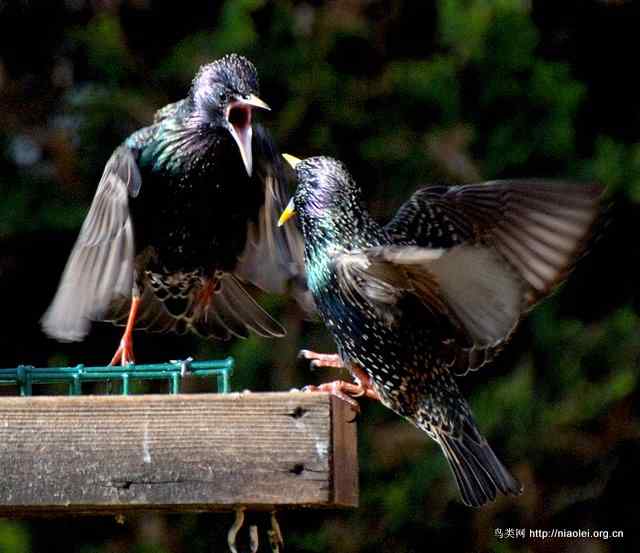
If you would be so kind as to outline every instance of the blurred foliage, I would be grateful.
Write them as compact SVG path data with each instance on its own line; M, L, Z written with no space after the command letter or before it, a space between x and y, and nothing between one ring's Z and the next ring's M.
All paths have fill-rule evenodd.
M0 520L0 551L5 551L15 553L29 553L30 549L30 542L28 530L24 525L13 521Z
M312 552L414 552L432 550L515 552L569 551L582 553L636 550L640 447L638 419L640 339L638 315L640 164L638 85L630 83L640 11L636 2L574 1L559 3L518 0L365 1L233 0L179 4L149 0L72 0L43 3L0 0L0 285L4 310L0 343L0 364L104 362L117 340L118 331L98 324L84 344L56 344L42 337L36 323L47 304L108 155L129 133L150 121L157 108L184 95L198 66L234 50L251 57L260 72L262 95L274 111L261 116L284 150L300 156L323 153L343 159L364 188L375 216L385 218L420 184L531 176L605 182L612 207L590 253L560 292L536 309L496 364L461 380L484 434L504 461L525 484L525 494L476 511L461 506L443 456L424 435L379 406L366 404L360 421L361 507L352 513L290 513L281 518L289 550ZM0 521L0 552L203 552L223 548L228 518L219 515L143 515L119 525L107 518L66 521ZM337 375L311 373L293 364L298 347L332 350L327 334L316 324L303 321L296 307L281 298L265 298L265 304L289 328L289 338L274 343L255 338L229 344L202 343L190 338L139 336L136 352L145 360L233 354L238 360L235 389L284 389ZM622 529L625 539L544 540L532 538L498 539L496 528Z

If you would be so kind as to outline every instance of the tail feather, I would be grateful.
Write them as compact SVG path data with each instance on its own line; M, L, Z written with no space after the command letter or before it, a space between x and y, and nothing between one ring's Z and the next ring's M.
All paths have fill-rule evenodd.
M478 507L495 500L497 491L507 495L519 495L522 491L522 485L502 464L484 438L475 430L475 437L466 431L460 436L456 436L436 430L435 434L436 440L441 447L453 473L463 501L467 506Z
M262 337L280 337L285 335L285 329L261 307L238 279L229 273L224 273L216 285L211 281L199 282L194 286L186 286L184 290L173 295L167 291L170 286L164 286L162 290L155 290L148 282L142 285L141 304L135 328L155 332L165 332L169 331L181 334L191 331L203 337L226 341L232 337L247 338L250 330ZM132 298L120 295L111 303L109 311L103 319L119 325L126 324Z

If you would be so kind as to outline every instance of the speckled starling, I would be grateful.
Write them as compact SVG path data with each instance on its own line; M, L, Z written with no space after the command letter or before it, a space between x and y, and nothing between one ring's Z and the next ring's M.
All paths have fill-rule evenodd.
M465 505L478 506L495 499L497 492L514 495L521 493L521 485L504 467L480 433L468 405L458 388L454 374L476 369L491 359L510 337L524 313L562 281L582 251L598 213L600 187L530 180L493 182L451 187L431 186L417 191L383 227L366 212L360 189L342 164L324 156L301 161L291 158L299 180L297 191L280 219L280 225L296 212L303 235L308 284L321 316L337 343L339 360L350 370L357 383L321 388L369 395L418 426L439 444L451 468ZM317 364L333 364L318 355Z
M154 331L192 332L219 339L246 335L249 329L262 336L283 336L284 329L256 303L243 284L246 280L267 291L284 292L286 283L302 270L302 243L298 231L281 233L275 222L285 203L285 166L265 128L252 123L253 108L270 109L258 96L258 76L252 62L233 53L200 68L186 98L158 110L152 124L133 133L114 152L106 165L92 204L64 272L56 296L41 322L45 333L64 342L82 340L95 319L127 324L123 340L111 363L133 361L131 330L134 326Z

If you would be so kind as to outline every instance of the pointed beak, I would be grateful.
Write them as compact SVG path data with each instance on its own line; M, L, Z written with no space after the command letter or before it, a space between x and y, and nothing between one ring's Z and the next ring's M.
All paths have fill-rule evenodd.
M282 225L296 214L295 209L293 197L289 202L285 209L280 216L278 223L278 227L282 226ZM302 160L296 157L286 153L282 154L282 155L286 162L295 170L296 167Z
M225 116L228 124L229 130L238 147L246 170L248 175L252 176L252 128L251 124L252 118L252 108L271 110L263 100L252 94L246 96L237 98L228 105Z
M281 155L283 156L283 157L292 168L295 169L298 164L302 161L301 159L289 154L285 153Z
M261 99L253 94L244 97L239 100L247 105L257 108L266 110L271 112L271 108Z
M278 223L278 227L280 227L288 220L296 214L295 210L293 197L289 202L285 209L280 216Z

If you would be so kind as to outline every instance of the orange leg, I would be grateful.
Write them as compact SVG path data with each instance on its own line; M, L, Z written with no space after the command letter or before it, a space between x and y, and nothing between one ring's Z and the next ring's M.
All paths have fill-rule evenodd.
M126 326L119 346L115 354L110 362L110 365L115 365L120 364L123 366L134 363L133 344L132 334L135 324L136 317L140 301L140 296L133 296L132 298L130 310Z
M338 354L324 354L315 352L310 350L303 349L298 352L298 357L310 361L310 367L313 369L322 367L339 368L346 368Z
M360 395L364 395L364 396L377 401L380 401L380 397L373 387L370 377L362 367L353 363L350 368L353 375L356 379L361 390Z
M366 388L360 383L357 384L339 380L318 385L307 385L302 389L307 392L327 392L340 398L350 404L356 413L360 413L360 408L358 403L355 398L365 396L375 400L380 400L377 392L372 388Z
M305 391L314 392L328 392L348 402L357 413L360 409L355 398L364 396L374 400L380 400L379 396L373 387L369 376L361 367L355 364L349 364L349 370L358 382L354 383L338 380L318 385L309 385L304 388ZM311 368L325 367L340 368L344 368L345 366L338 354L322 354L307 350L301 350L299 356L310 361Z

